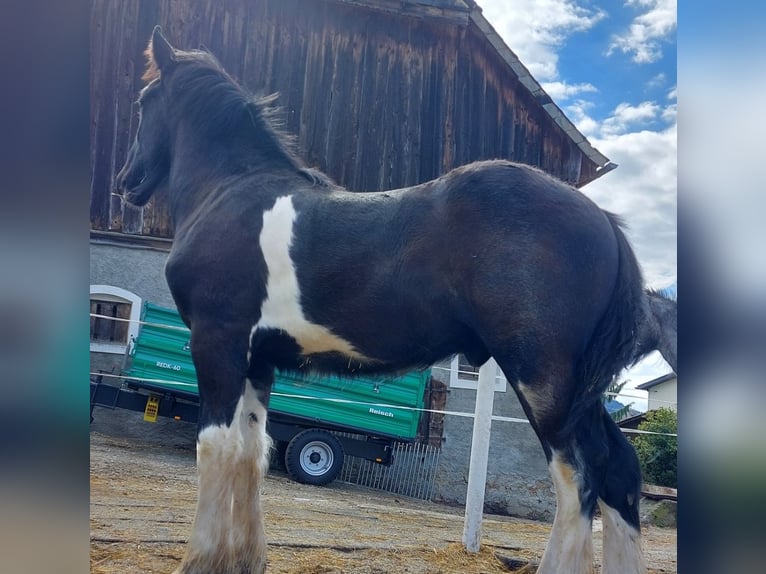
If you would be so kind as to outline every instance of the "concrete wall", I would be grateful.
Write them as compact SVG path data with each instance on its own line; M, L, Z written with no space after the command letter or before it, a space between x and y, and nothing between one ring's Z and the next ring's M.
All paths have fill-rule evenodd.
M164 277L164 267L168 253L157 249L118 245L102 242L90 241L90 285L109 285L122 288L136 294L144 301L148 301L168 307L175 307ZM91 371L120 372L123 366L124 358L123 354L93 352L91 356Z
M164 265L169 253L157 249L125 246L101 242L90 241L90 285L103 284L117 286L132 292L143 299L167 307L175 307L164 277Z
M131 291L142 299L168 307L175 307L164 277L164 267L168 252L157 249L118 245L106 242L90 241L90 285L110 285ZM195 448L196 425L183 423L168 419L161 419L154 423L143 421L143 413L95 407L91 430L116 436L139 437L143 440L154 440L184 448ZM91 352L90 359L92 373L101 371L119 373L123 370L124 354Z
M525 423L494 421L492 425L484 509L487 513L504 514L542 520L552 520L555 514L555 496L543 450L530 425ZM435 480L435 492L434 501L460 505L465 505L469 469L473 419L447 415L444 424L444 437ZM510 386L506 386L506 392L495 392L493 415L507 417L526 418L521 406ZM449 388L445 410L474 413L476 390ZM449 385L449 373L440 369L434 369L434 376Z

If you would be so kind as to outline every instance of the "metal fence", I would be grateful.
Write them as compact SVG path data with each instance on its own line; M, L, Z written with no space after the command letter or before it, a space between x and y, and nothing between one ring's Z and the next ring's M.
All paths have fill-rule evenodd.
M337 480L424 500L431 500L434 492L434 483L440 450L430 445L417 443L407 444L398 442L394 448L392 465L388 467L368 460L347 456ZM348 437L356 437L348 433Z

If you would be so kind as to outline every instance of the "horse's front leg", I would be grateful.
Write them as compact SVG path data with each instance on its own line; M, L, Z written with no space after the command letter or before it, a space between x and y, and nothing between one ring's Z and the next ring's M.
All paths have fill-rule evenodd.
M262 481L266 476L272 442L266 431L267 411L270 391L274 376L273 367L265 366L256 370L251 370L245 381L241 398L235 416L235 424L239 424L239 438L241 442L241 452L235 464L233 479L232 506L232 524L230 536L230 544L233 551L234 573L260 573L265 571L267 549L263 516L260 500L260 492Z
M261 482L266 474L271 441L266 433L266 416L273 371L265 367L248 373L247 354L247 334L243 335L244 345L230 333L196 329L192 334L192 350L200 388L201 405L197 439L197 459L199 487L197 508L186 553L176 574L262 574L266 569L266 544L260 501Z

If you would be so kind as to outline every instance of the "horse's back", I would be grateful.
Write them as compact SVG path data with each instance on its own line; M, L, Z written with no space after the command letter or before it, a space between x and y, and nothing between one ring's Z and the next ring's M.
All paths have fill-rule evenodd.
M362 195L339 191L328 194L297 193L293 198L296 213L291 251L306 314L369 352L369 356L400 356L410 349L428 344L429 361L470 346L478 358L486 356L486 345L505 340L540 336L562 322L581 326L588 336L604 309L615 280L618 254L609 220L596 206L576 190L533 169L503 161L489 161L459 168L433 181L406 189ZM583 335L570 345L579 348Z
M575 224L569 229L576 231L581 225L596 225L607 233L610 227L601 209L593 202L575 188L533 167L504 160L489 160L470 164L454 169L444 177L444 185L436 188L444 196L442 200L450 206L453 216L470 214L478 220L473 223L499 226L506 231L513 232L524 226L526 231L540 230L547 234L553 225L560 225L569 221Z
M580 301L580 307L590 299L607 297L613 287L619 263L619 250L613 226L606 214L578 190L531 167L504 161L478 162L455 171L455 177L445 188L445 218L450 236L450 250L453 259L462 261L456 272L475 287L482 285L503 285L505 293L518 301L557 307L566 301Z

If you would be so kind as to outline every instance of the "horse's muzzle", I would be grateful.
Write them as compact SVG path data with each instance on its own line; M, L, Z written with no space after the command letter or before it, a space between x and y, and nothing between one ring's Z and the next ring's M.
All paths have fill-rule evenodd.
M130 161L128 161L115 178L115 194L121 197L126 201L136 206L143 206L151 195L151 191L152 183L145 170L133 169Z

